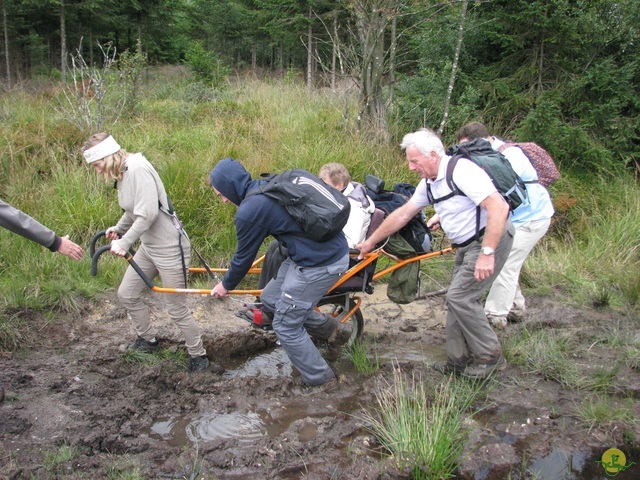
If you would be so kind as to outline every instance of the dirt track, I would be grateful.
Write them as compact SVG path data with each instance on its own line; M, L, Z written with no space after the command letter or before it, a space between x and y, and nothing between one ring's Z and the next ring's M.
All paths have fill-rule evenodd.
M344 358L337 363L342 385L337 393L302 396L300 381L272 334L256 330L232 314L240 306L237 301L190 297L194 315L202 327L209 356L226 369L224 373L187 374L174 360L151 366L125 362L122 346L134 338L124 311L108 298L80 318L50 322L38 333L43 346L28 352L17 352L0 358L0 380L6 388L6 399L0 406L0 478L118 478L118 472L139 472L142 478L268 479L272 478L349 479L405 478L377 448L377 443L358 416L375 405L375 389L391 378L394 363L406 372L437 376L424 365L444 358L444 308L441 296L401 306L388 302L381 286L364 300L365 336L374 344L382 364L380 372L367 378L357 374ZM583 393L565 389L559 384L509 365L492 390L483 411L469 421L470 435L460 469L460 478L490 479L517 478L607 478L597 461L608 447L624 448L628 461L639 459L640 426L620 425L609 438L596 430L589 432L575 420L574 408ZM591 329L611 321L607 314L580 311L543 299L530 299L528 327L567 328L581 324ZM148 297L161 328L162 346L174 350L182 348L177 330L166 322L160 293ZM621 366L619 398L627 398L640 416L640 372ZM611 350L595 347L589 352L576 352L576 362L612 364ZM50 456L66 445L75 453L69 461L53 462ZM640 478L640 466L617 475L617 479ZM502 335L511 335L522 326L515 325Z

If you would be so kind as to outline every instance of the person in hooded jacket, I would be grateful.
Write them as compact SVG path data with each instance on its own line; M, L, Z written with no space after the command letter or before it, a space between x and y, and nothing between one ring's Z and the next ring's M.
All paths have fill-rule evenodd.
M342 231L345 235L349 248L353 249L356 245L365 239L375 207L373 200L368 196L366 189L362 184L352 181L349 171L343 164L334 162L323 165L319 170L318 177L341 192L348 198L351 207L348 220ZM270 243L265 255L257 287L262 290L270 280L275 277L280 266L288 256L287 250L275 240ZM249 308L239 312L239 316L253 322L253 310ZM271 312L263 309L262 322L266 322L265 316L271 321L273 316Z
M288 257L281 266L276 277L269 282L262 291L261 298L265 306L274 313L273 328L294 367L300 372L304 385L308 387L323 386L324 391L335 388L338 384L335 374L314 344L305 328L313 326L315 335L321 334L332 345L342 345L351 337L350 327L316 311L314 307L328 290L348 268L349 259L347 242L342 232L324 242L318 242L305 237L298 223L278 202L262 194L253 195L245 199L249 191L265 183L265 180L254 180L243 165L230 157L218 162L209 175L209 184L217 196L225 203L232 203L238 207L234 220L237 238L237 245L227 273L211 292L214 297L224 297L240 283L252 265L265 238L273 235L288 251Z

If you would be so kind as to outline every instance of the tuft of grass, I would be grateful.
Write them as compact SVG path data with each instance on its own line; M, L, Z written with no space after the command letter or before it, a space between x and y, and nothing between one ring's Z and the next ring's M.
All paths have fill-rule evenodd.
M186 368L188 361L187 357L183 351L173 351L169 349L161 349L152 353L148 353L137 351L126 351L123 358L126 363L142 366L150 366L159 365L168 362L173 362L182 368Z
M364 413L361 418L386 450L390 452L397 467L402 471L410 471L411 478L421 480L447 478L453 475L466 438L464 422L471 404L477 398L480 387L478 383L461 381L452 376L430 389L421 378L408 377L401 372L399 368L394 368L393 383L375 392L378 407Z
M13 314L4 317L0 317L0 352L5 351L13 351L31 343L33 340L34 336L26 326L24 321L19 314Z
M585 397L580 403L575 405L575 414L581 423L588 427L590 431L595 428L602 430L607 430L613 428L617 425L632 426L637 424L638 420L633 407L633 401L629 399L620 404L619 399L604 394Z
M361 339L358 339L345 349L347 356L354 366L356 372L366 375L371 375L379 370L379 357L377 353L367 344L365 340Z
M63 445L53 452L49 451L45 452L44 461L45 469L50 473L55 476L59 474L65 474L70 467L69 464L74 459L78 457L79 453L78 449L67 445Z
M110 456L105 463L107 463L105 470L105 475L108 480L143 480L147 478L136 463L126 455L119 455L117 456Z
M532 332L523 327L519 336L510 338L504 346L505 353L510 362L520 366L532 373L536 373L547 379L557 381L565 386L573 388L583 383L583 379L574 363L569 356L575 347L574 339L570 333L559 333L553 330L540 330Z

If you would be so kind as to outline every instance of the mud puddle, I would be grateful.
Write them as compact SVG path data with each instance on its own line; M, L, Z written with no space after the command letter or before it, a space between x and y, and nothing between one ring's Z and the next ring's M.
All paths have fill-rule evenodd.
M311 479L380 480L408 478L394 469L392 459L384 453L361 419L364 412L376 408L375 391L392 381L394 368L438 381L440 377L426 366L445 357L445 311L443 298L422 299L406 306L387 301L383 288L362 299L366 341L381 368L371 376L357 375L348 359L335 363L342 383L338 392L302 395L300 379L271 333L255 331L233 315L239 302L194 298L190 300L211 360L226 368L224 373L189 374L173 361L150 366L128 362L119 347L134 338L124 312L111 297L86 312L82 317L37 323L42 344L30 351L0 355L0 379L6 390L6 399L0 406L0 479L63 478L67 479L158 478L247 479ZM576 419L575 407L586 395L511 365L501 375L482 410L468 421L469 438L459 464L458 479L608 479L601 462L607 449L618 447L627 455L627 466L640 458L636 439L640 437L639 425L616 425L607 431L587 428ZM531 316L536 321L556 325L602 328L613 320L595 311L579 311L547 299L531 299ZM164 347L172 351L183 348L176 328L166 320L161 294L148 298ZM630 391L640 386L640 371L626 368L620 384ZM636 464L617 474L616 479L640 478L640 468ZM621 360L604 354L590 361L613 366ZM637 396L621 397L640 416L640 400ZM55 462L61 450L73 454Z

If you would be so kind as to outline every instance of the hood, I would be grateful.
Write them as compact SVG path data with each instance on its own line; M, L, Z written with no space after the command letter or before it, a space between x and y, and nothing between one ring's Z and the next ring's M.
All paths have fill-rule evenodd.
M230 157L219 161L209 175L209 183L226 198L237 206L239 206L249 189L252 188L257 181L252 180L250 173L238 162Z
M365 188L363 185L356 182L351 182L344 191L343 193L347 196L359 202L364 210L368 210L371 204L371 200L368 196Z

